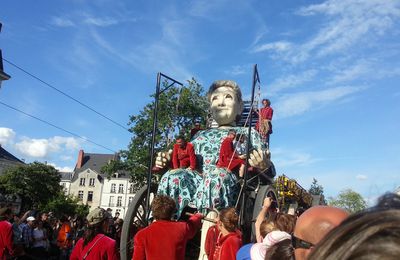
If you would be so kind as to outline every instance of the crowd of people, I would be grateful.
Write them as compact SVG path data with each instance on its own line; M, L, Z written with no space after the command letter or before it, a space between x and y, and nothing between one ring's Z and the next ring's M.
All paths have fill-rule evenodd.
M92 240L93 234L105 234L108 238L101 239L102 248L108 239L113 239L112 247L116 247L113 250L114 258L110 258L111 253L107 259L118 259L118 249L123 221L122 219L118 218L118 214L112 219L110 212L103 209L94 209L86 218L77 216L62 216L58 218L51 212L39 212L35 210L30 210L20 215L13 213L10 207L4 206L0 208L0 259L31 259L35 260L48 259L62 260L71 259L82 259L81 252L76 251L82 247L82 237L84 246L90 244L87 239ZM101 221L106 220L107 226L98 227L100 219L101 214ZM95 257L90 257L89 259L102 259ZM95 250L90 254L95 255ZM90 232L94 226L94 232Z
M315 206L308 209L299 215L292 215L280 212L271 206L271 198L265 198L262 210L257 217L256 224L256 243L247 244L243 245L242 233L238 224L238 213L235 208L225 208L219 211L214 225L201 232L207 232L205 250L208 260L281 260L362 259L398 259L400 252L400 195L389 193L381 197L376 205L351 215L343 209L329 206ZM147 227L138 232L134 239L134 251L133 260L172 259L185 259L185 250L188 240L194 237L199 230L201 221L205 217L199 213L192 215L187 222L172 220L176 206L174 200L167 196L162 195L155 198L152 205L155 221Z

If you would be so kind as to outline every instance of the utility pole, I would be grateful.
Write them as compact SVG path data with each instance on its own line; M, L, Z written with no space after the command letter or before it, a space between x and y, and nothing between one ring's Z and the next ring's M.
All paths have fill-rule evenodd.
M0 88L1 90L2 81L10 79L10 75L8 75L8 74L4 72L3 65L3 63L2 52L0 48ZM2 24L0 21L0 34L1 32Z

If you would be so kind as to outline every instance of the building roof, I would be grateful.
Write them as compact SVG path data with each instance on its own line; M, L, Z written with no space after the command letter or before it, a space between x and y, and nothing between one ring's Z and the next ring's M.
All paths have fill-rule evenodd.
M5 170L8 168L19 165L23 164L25 163L10 153L6 150L0 145L0 174Z
M72 174L74 173L70 172L59 172L61 179L61 181L71 181L72 177Z
M77 172L78 173L82 172L88 169L94 170L95 171L101 175L102 178L105 175L101 172L101 168L105 165L109 163L109 161L114 159L116 155L112 154L102 154L88 153L84 153L84 155L82 165L79 169L75 167L73 176L71 181L77 180L78 176Z

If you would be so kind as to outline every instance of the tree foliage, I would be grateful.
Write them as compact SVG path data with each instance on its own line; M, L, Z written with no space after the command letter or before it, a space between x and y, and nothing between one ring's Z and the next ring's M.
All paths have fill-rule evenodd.
M357 212L366 208L367 207L367 203L366 202L360 194L356 192L351 189L346 189L342 191L341 191L337 197L335 198L329 198L329 202L328 203L329 205L338 207L346 210L351 213Z
M7 194L14 194L19 196L22 201L21 209L24 210L32 209L34 207L42 207L53 198L57 196L62 189L60 185L60 176L58 171L52 166L37 162L25 165L20 165L6 170L3 175L0 176L0 192Z
M60 217L63 215L73 216L75 214L82 217L86 217L89 212L89 207L90 206L81 204L79 200L78 199L71 196L67 196L62 192L59 193L59 194L50 200L48 202L41 210L45 212L54 212L56 217Z
M159 97L158 112L158 123L155 136L155 152L163 150L167 150L172 147L172 142L178 134L184 134L188 137L188 133L192 127L195 119L200 118L205 123L207 114L208 104L202 86L194 79L188 81L186 86L182 88L175 86L171 86L161 93ZM113 161L101 169L110 175L119 170L125 170L131 173L133 181L137 187L142 186L145 182L151 157L150 150L153 126L153 114L155 106L155 101L148 104L136 115L130 116L129 126L131 126L130 131L133 135L127 150L121 151L121 161ZM164 89L170 85L165 81L160 89Z
M322 185L318 184L318 183L317 179L313 178L313 181L308 191L310 194L315 195L323 195L324 191Z

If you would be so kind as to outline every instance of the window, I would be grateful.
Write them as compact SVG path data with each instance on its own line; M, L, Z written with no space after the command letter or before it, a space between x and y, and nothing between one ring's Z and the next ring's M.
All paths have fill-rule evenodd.
M66 187L66 183L61 183L61 185L65 188Z
M89 186L95 186L95 178L90 178L89 181Z
M87 200L89 202L93 201L93 191L89 191L88 193Z
M85 186L85 178L80 178L80 186Z
M79 200L81 200L82 202L84 195L84 191L78 191L78 196Z
M129 193L131 193L131 194L135 192L134 185L132 184L130 184Z
M109 199L109 207L113 207L114 205L114 196L110 196Z
M111 191L109 192L113 193L116 193L116 184L111 184Z
M118 194L119 193L123 193L124 188L124 184L119 184Z
M132 203L133 199L133 197L129 197L128 200L128 205L130 205Z
M117 207L123 206L122 205L122 196L118 196L117 201Z

